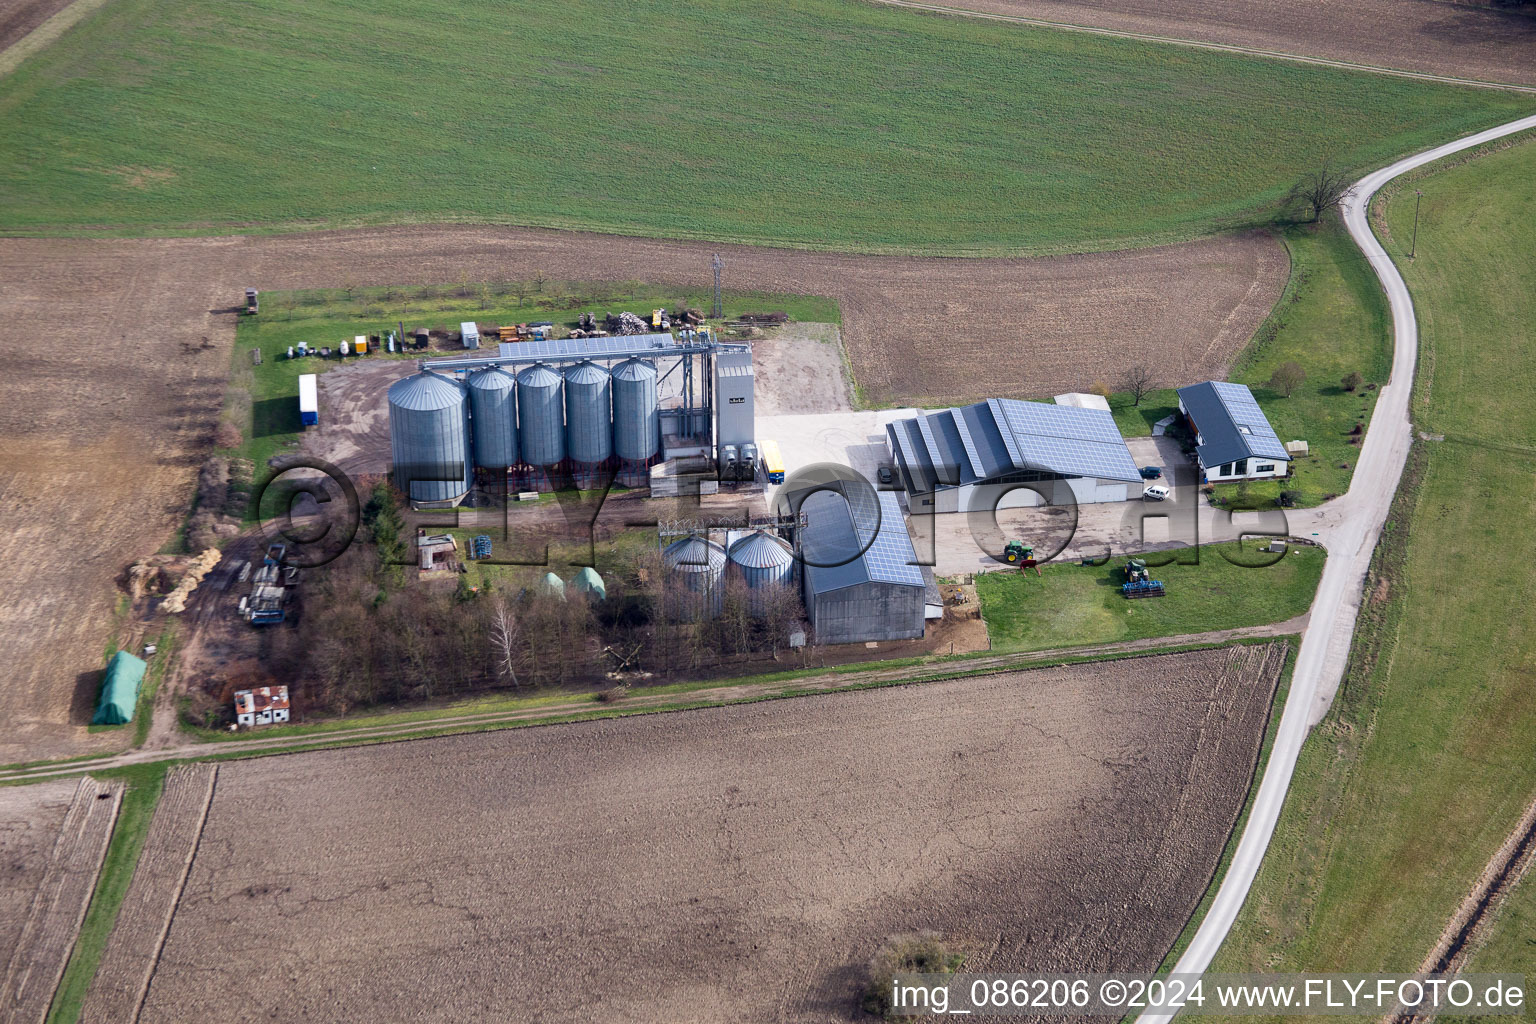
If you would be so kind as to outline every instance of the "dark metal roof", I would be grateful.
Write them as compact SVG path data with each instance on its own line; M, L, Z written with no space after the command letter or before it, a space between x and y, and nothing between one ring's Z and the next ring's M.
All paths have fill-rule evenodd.
M970 406L922 415L890 424L886 430L908 478L909 490L920 494L939 486L976 483L1019 471L1041 471L1067 476L1138 482L1141 476L1110 414L1100 410L1005 399L993 399Z
M1259 458L1291 461L1288 454L1246 385L1227 382L1209 381L1178 389L1179 399L1188 416L1194 423L1202 442L1196 451L1203 466L1210 468L1249 458Z
M895 495L890 491L876 493L876 502L865 489L854 489L853 501L834 491L819 491L808 496L800 507L807 521L802 536L802 552L806 561L804 572L807 587L812 594L821 594L871 582L924 587L921 571Z

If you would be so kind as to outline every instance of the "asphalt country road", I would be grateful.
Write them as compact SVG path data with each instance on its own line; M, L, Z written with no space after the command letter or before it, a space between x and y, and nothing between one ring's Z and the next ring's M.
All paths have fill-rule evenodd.
M1536 126L1536 115L1477 133L1396 162L1361 179L1345 201L1343 211L1347 229L1381 281L1392 311L1395 347L1391 379L1381 392L1348 493L1328 506L1327 559L1293 674L1291 692L1248 822L1217 895L1190 944L1173 969L1176 974L1203 974L1230 930L1250 890L1277 823L1303 742L1311 728L1326 712L1343 677L1369 564L1400 480L1412 438L1409 407L1418 352L1418 334L1413 303L1404 280L1368 226L1370 198L1390 180L1426 164ZM1174 1013L1148 1012L1140 1015L1139 1024L1158 1024L1171 1020Z

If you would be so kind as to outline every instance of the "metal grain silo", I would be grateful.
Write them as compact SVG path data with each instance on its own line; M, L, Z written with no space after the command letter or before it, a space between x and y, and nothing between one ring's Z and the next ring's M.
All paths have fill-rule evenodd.
M434 504L456 504L468 492L471 478L467 403L462 386L450 379L424 370L396 382L387 390L395 484L415 502Z
M563 461L565 457L562 377L547 364L539 363L524 369L516 378L517 405L520 415L519 440L523 463L534 466L551 466Z
M674 619L693 620L706 617L716 617L721 613L723 593L723 576L726 559L725 550L718 544L698 534L678 539L663 550L663 561L667 575L665 599L667 614Z
M657 454L659 447L659 428L657 372L653 364L633 357L620 364L612 373L614 452L622 459L638 462L648 461Z
M752 615L761 616L767 611L767 588L777 585L790 586L793 578L794 556L789 543L765 530L757 530L734 542L729 548L727 570L728 579L741 579L748 589L747 602Z
M515 378L501 369L488 367L471 374L467 381L470 404L475 464L485 469L503 470L518 463L518 448L515 409Z
M590 361L584 361L568 368L565 375L566 450L573 462L590 465L606 462L613 453L609 371Z

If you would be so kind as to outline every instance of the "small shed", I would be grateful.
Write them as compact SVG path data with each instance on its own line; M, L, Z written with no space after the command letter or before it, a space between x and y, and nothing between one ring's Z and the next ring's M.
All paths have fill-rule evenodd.
M603 601L606 597L606 586L601 576L591 566L582 568L573 581L573 585L577 591L589 599L595 601Z
M451 534L427 535L423 533L418 535L417 545L419 556L419 570L426 571L453 567L458 549L456 540Z
M285 723L290 720L290 700L286 684L238 691L233 695L237 724L250 727Z
M91 724L104 725L125 724L133 720L141 685L148 665L145 661L125 651L118 651L109 663L96 712Z

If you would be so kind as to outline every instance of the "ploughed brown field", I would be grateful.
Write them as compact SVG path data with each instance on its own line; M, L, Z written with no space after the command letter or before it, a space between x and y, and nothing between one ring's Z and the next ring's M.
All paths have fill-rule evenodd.
M0 53L17 42L69 5L70 0L0 0Z
M931 0L943 6L1011 16L1274 51L1444 76L1536 86L1536 14L1492 9L1491 5L1427 0L1253 0L1234 3L1224 0Z
M1150 969L1161 959L1205 891L1250 783L1286 646L1276 643L622 719L416 741L225 763L140 1020L145 1024L297 1020L702 1022L854 1020L858 969L892 936L930 928L970 955L969 968L992 971Z
M130 562L161 547L181 522L220 407L241 288L281 289L533 278L708 284L710 252L724 253L728 288L834 295L842 303L844 340L865 399L876 404L958 403L993 396L1037 397L1087 388L1143 360L1159 366L1168 385L1219 376L1278 298L1289 268L1283 248L1265 235L1227 236L1171 247L1053 259L947 260L859 256L667 242L544 231L463 227L411 227L284 236L119 240L0 239L0 413L0 522L0 655L11 675L0 717L0 762L71 754L124 742L123 732L86 734L115 602L114 580Z

